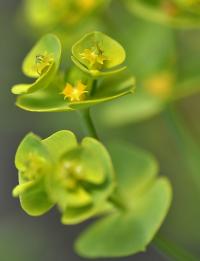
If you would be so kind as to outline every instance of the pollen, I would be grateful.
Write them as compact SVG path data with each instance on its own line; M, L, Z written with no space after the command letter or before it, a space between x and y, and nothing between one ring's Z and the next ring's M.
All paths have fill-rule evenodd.
M68 98L71 102L78 101L79 101L83 100L84 96L84 94L88 92L89 91L86 91L87 86L85 85L80 81L79 80L75 86L73 86L69 83L67 83L62 93L60 93L64 95L64 99Z

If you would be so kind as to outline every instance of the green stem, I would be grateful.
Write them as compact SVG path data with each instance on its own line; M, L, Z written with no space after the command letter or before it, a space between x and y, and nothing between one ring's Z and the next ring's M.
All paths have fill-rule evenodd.
M153 243L154 245L158 250L159 251L164 254L172 260L177 261L197 261L199 260L190 253L181 247L170 241L166 239L161 236L157 236L154 240Z
M181 156L182 154L183 162L187 170L190 174L191 178L192 178L194 183L197 187L198 190L200 186L200 178L199 171L200 165L199 161L200 157L200 149L197 143L194 141L184 123L181 117L173 106L168 106L168 108L166 112L165 111L165 116L166 122L171 131L173 135L179 150L180 154Z
M82 124L85 131L86 135L92 137L96 139L99 139L94 125L90 114L90 110L88 109L83 109L79 111L82 121Z

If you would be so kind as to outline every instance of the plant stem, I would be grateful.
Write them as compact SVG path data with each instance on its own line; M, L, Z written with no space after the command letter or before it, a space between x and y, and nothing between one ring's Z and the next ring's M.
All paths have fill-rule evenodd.
M197 261L199 260L190 253L181 247L170 241L166 239L161 236L156 236L156 237L153 242L154 246L162 253L163 253L172 260L177 261Z
M94 125L90 114L90 110L88 109L83 109L79 111L82 121L82 124L85 131L86 135L92 137L96 139L99 139Z
M200 178L199 171L200 165L199 161L200 157L200 149L191 136L182 119L180 115L179 115L174 107L170 105L165 113L165 116L166 122L170 129L173 135L181 155L184 160L183 161L185 165L185 166L198 189L199 189L200 185Z

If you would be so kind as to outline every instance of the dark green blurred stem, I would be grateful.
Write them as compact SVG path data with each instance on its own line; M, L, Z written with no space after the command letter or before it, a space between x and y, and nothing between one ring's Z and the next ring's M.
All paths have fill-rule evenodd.
M95 80L94 78L91 91L90 95L92 96L96 91L98 82L96 78Z
M179 152L182 158L183 164L185 164L185 167L194 183L197 187L198 190L200 186L200 148L196 142L194 141L185 125L183 120L181 116L173 105L168 105L167 109L164 114L166 123L172 134L179 150Z
M170 241L166 239L159 235L154 239L153 244L157 250L169 258L171 258L168 260L179 261L197 261L199 260L190 253L181 247Z
M92 137L96 139L99 139L94 125L90 114L90 110L88 109L83 109L79 111L79 113L81 117L83 127L85 131L85 134L90 137Z
M114 207L121 211L125 211L128 210L128 206L126 204L125 200L123 200L123 199L119 192L115 191L114 191L112 195L110 196L108 200L109 200L110 203L114 205Z

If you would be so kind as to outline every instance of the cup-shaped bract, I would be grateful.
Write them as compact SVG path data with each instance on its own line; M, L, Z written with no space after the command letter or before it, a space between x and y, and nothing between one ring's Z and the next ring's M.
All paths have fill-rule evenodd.
M12 93L18 95L27 94L32 93L38 90L46 87L50 84L54 77L57 71L60 64L61 54L61 44L59 39L55 35L51 34L47 34L39 40L33 48L28 54L25 58L23 64L22 69L25 75L31 78L37 79L31 84L19 84L12 87Z
M62 213L62 223L67 224L75 224L83 221L102 212L106 211L108 208L107 200L113 191L115 184L113 169L109 154L101 143L92 138L84 138L81 144L76 143L76 144L72 149L68 148L59 160L53 178L50 177L48 189L53 201L57 203L59 208ZM58 135L56 140L59 140Z
M33 134L28 134L23 140L19 146L16 154L15 161L16 168L18 169L18 174L19 184L14 188L13 193L15 197L19 196L21 205L25 212L33 216L38 216L43 214L49 210L53 205L52 201L50 200L46 191L46 179L47 175L51 174L53 170L53 166L49 152L43 144L40 138Z
M109 74L113 74L120 71L125 69L127 67L121 66L125 60L126 56L125 50L119 43L102 32L94 31L83 36L78 42L73 45L72 50L72 60L80 69L94 77L104 76Z

